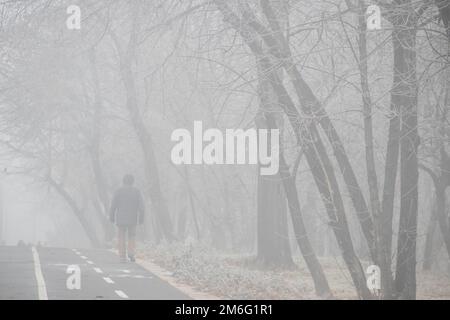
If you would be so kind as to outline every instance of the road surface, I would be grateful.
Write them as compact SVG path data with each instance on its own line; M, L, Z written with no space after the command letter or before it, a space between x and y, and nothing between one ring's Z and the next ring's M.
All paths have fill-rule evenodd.
M139 300L146 299L164 299L177 300L190 298L177 289L150 272L135 263L120 263L117 255L106 250L84 249L17 247L0 246L0 300L13 299L20 299L31 300L35 299L64 300L94 300L98 299L115 300L135 299ZM80 289L69 289L67 285L67 279L75 273L67 273L68 267L73 265L78 266L80 271Z

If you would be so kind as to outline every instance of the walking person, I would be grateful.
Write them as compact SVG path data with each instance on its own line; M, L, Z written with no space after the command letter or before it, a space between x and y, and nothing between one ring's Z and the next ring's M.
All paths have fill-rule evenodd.
M143 199L141 193L137 188L133 186L134 182L134 178L132 174L128 174L123 177L123 186L118 189L115 193L111 203L110 214L110 221L116 224L118 231L118 249L121 262L127 262L127 256L131 262L135 262L135 246L136 226L139 224L143 224L144 220L145 208Z

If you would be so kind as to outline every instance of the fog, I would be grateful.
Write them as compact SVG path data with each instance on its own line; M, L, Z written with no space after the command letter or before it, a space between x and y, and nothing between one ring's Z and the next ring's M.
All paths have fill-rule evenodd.
M0 48L0 240L3 245L27 244L38 247L116 249L118 236L111 206L126 173L134 176L134 185L142 196L145 213L143 224L137 227L137 257L149 259L174 272L186 267L184 282L208 288L206 277L219 262L225 275L237 272L244 278L253 270L259 272L249 287L228 288L228 297L267 298L396 298L409 299L450 298L450 206L448 190L450 183L450 52L449 5L438 1L385 1L371 11L366 7L379 1L325 1L293 0L239 1L105 0L87 1L30 0L1 3ZM255 293L266 277L283 277L283 272L291 272L273 295ZM376 265L382 277L375 288L367 287L368 267ZM211 292L218 295L221 289L211 284ZM437 287L441 295L429 295Z

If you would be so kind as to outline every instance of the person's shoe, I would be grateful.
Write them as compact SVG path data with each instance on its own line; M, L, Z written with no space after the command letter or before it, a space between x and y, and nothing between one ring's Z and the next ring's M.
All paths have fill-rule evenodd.
M129 255L129 258L130 262L135 262L135 256L133 255Z

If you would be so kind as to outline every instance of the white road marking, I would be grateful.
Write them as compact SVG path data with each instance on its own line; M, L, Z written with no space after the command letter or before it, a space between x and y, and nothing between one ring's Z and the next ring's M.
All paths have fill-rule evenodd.
M103 277L103 278L106 282L110 284L114 284L114 282L111 278L107 277Z
M81 258L87 260L85 259L89 259L85 256L80 256Z
M124 299L128 299L129 298L123 291L119 290L115 290L115 293L120 297Z
M101 274L104 272L99 268L95 267L94 269L97 273Z
M125 273L130 273L130 270L121 270Z
M89 260L85 261L89 264L92 264L90 265L95 264L91 261Z
M33 258L34 262L35 274L36 279L38 288L38 296L40 300L48 300L48 297L45 283L44 278L42 273L40 261L38 253L35 247L33 245L32 250Z
M71 264L63 263L49 263L46 265L51 266L62 266L66 267L70 265Z
M116 275L116 277L123 278L129 278L142 279L146 278L144 279L150 279L154 278L152 276L136 275L124 274L120 274L122 275Z

